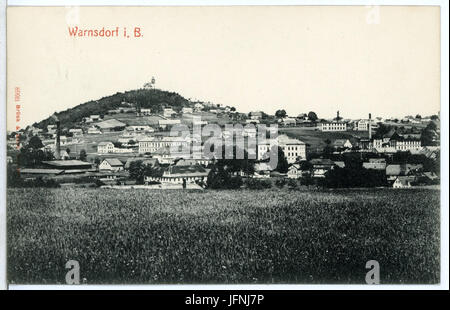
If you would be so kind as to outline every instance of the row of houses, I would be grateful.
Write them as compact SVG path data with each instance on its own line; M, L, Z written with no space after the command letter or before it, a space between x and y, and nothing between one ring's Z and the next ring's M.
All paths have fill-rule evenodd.
M385 172L388 183L392 185L395 188L406 187L410 187L414 184L419 183L424 183L428 184L439 181L439 177L434 172L424 171L423 164L387 164L385 158L371 158L364 162L363 161L362 167L366 169L371 169ZM324 178L327 172L337 167L343 168L345 167L345 163L341 161L332 161L331 159L321 158L309 160L311 169L306 170L302 170L300 163L291 164L286 175L289 178L293 178L297 179L308 175L314 178Z

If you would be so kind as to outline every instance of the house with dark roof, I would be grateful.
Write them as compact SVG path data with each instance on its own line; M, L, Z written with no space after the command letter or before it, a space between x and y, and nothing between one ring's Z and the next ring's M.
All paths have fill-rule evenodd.
M314 159L310 160L310 164L312 165L312 172L313 170L312 176L315 177L321 178L325 177L326 172L327 172L335 167L335 163L331 160L330 159L316 158L318 159Z
M65 173L64 172L64 170L58 169L51 169L31 168L21 168L19 171L21 179L22 178L27 179L44 178L51 177Z
M336 139L333 144L334 147L338 149L350 149L352 148L352 144L351 144L350 140L346 139Z
M64 174L75 174L80 173L93 172L97 170L91 165L93 164L86 162L78 160L53 160L51 161L43 161L42 164L46 169L50 169L63 170Z

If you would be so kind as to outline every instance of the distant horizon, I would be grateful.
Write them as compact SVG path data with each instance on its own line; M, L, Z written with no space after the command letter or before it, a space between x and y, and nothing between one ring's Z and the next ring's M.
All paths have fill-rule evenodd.
M433 115L439 115L440 110L435 113L429 114L411 113L409 114L388 116L378 115L374 115L370 110L365 116L357 117L349 117L344 114L342 110L339 110L340 116L344 119L368 119L368 114L372 113L372 118L381 117L384 119L391 119L396 118L400 120L401 119L408 116L415 116L418 114L422 117L429 117ZM130 89L103 96L95 99L88 100L84 102L75 105L71 107L64 108L64 110L55 111L46 117L40 119L32 122L23 126L25 128L46 119L50 117L55 113L59 113L63 112L68 109L71 109L88 102L101 100L103 98L109 97L114 95L118 93L123 93L131 91L136 91L144 88L142 87L140 88ZM333 115L323 116L319 114L314 110L312 109L301 111L297 113L289 113L289 111L285 109L287 116L292 117L297 117L299 114L304 113L315 112L319 119L332 119L336 117L337 109ZM174 90L169 90L154 88L156 90L167 92L172 92L178 94L187 100L191 102L197 102L216 104L220 104L208 100L203 100L196 98L187 98L180 93ZM248 114L250 112L261 111L269 115L274 115L276 111L267 111L260 109L257 107L243 111L235 106L227 104L221 104L223 106L235 107L237 112L242 113ZM7 128L8 131L14 131L14 123L12 128Z

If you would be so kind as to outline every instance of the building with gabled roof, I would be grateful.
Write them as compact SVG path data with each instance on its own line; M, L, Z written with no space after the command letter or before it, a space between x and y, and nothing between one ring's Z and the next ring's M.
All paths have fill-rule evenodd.
M115 119L109 119L95 124L95 126L99 128L102 132L106 132L121 131L125 129L126 125L126 124Z
M315 177L321 178L325 177L326 172L327 172L335 167L335 163L330 159L325 158L317 158L309 161L312 166L312 172L313 170L312 176Z
M115 158L106 158L100 163L99 168L99 170L102 171L115 171L115 172L124 170L124 165L119 159Z
M333 146L336 148L342 148L351 149L353 145L351 143L349 139L337 139L333 142Z
M410 178L402 176L400 176L396 178L392 185L393 188L407 188L411 187L411 182Z

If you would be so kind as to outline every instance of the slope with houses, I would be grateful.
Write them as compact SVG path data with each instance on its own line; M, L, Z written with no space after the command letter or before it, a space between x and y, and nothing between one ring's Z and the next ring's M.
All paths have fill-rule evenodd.
M345 133L351 135L351 139L336 139L327 142L327 152L310 158L309 144L296 137L280 134L277 139L278 145L283 152L289 168L276 176L294 179L307 177L323 178L329 170L346 167L344 161L332 159L347 153L365 153L363 168L384 171L387 179L393 187L407 187L417 183L421 180L430 180L434 182L439 176L419 165L398 164L390 163L393 155L400 152L407 152L433 159L439 156L439 145L422 145L421 130L431 122L438 123L437 118L408 118L397 120L368 117L364 119L344 119L337 113L336 118L329 120L319 119L305 113L295 116L281 116L267 114L261 111L256 111L246 114L237 112L233 107L200 102L190 102L176 109L168 104L162 104L160 110L153 112L151 108L142 108L138 104L123 101L119 106L104 113L85 116L71 128L66 128L57 120L43 128L31 126L19 133L14 133L9 136L8 143L11 152L20 150L26 141L17 141L15 135L19 134L27 137L38 136L43 143L42 150L54 153L55 160L43 161L39 167L25 167L21 169L21 177L29 179L46 177L64 180L64 176L89 176L104 183L130 184L130 169L133 161L140 161L152 168L152 175L145 178L144 182L179 183L205 183L210 169L214 163L214 158L197 157L193 158L192 153L182 155L173 153L173 149L191 146L195 143L204 143L204 139L191 135L183 138L169 136L171 127L182 123L192 130L193 126L204 126L208 124L218 124L224 129L223 124L227 122L244 126L251 125L277 123L281 128L308 130L324 140L331 133ZM270 150L270 140L256 144L254 157L256 162L254 178L270 178L276 168L264 164L265 157ZM223 138L232 135L240 135L246 138L255 137L256 133L254 129L248 128L232 133L223 130ZM387 124L392 129L382 135L376 135L378 128ZM439 127L437 126L434 139L439 142ZM203 122L199 123L194 116L201 117ZM15 162L13 156L8 156L8 161ZM365 133L364 138L360 137L360 133Z

